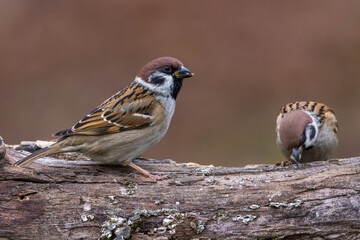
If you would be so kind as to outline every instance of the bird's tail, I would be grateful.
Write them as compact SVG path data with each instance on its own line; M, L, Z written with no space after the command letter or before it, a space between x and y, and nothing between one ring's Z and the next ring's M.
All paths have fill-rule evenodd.
M51 146L49 147L48 147L38 150L35 152L26 157L21 160L17 161L14 165L19 166L27 164L39 158L54 154L58 152L56 147Z

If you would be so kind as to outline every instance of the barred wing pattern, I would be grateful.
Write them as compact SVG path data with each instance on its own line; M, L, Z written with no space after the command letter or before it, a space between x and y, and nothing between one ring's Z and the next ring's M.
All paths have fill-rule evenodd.
M54 134L54 136L83 135L99 135L115 133L128 130L141 128L152 125L154 117L154 110L156 106L156 102L152 92L136 83L132 83L127 87L117 93L105 101L82 119L71 128L60 131Z

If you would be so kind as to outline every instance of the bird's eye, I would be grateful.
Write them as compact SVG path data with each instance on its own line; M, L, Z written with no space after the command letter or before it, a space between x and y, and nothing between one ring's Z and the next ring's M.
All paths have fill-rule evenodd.
M171 73L172 72L172 68L169 66L165 66L163 69L164 72L167 73Z

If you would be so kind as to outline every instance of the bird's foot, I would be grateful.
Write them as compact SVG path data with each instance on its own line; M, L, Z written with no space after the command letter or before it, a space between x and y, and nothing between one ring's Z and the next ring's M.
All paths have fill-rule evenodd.
M148 178L149 178L153 179L157 181L161 181L169 178L169 176L167 175L156 175L152 174L144 169L135 164L131 162L128 164L127 165L133 168L139 172L144 176Z
M155 180L157 181L161 181L167 179L171 178L167 175L155 175L151 174L147 175L143 174L144 176Z

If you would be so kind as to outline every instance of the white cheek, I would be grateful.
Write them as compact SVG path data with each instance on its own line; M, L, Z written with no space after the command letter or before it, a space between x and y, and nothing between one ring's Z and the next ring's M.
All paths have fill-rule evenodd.
M315 134L313 138L310 138L311 132L309 131L306 132L306 140L305 144L308 148L308 146L312 146L316 145L316 143L318 136L319 130L316 124L316 123L313 122L311 125L313 126L315 130Z
M165 79L164 83L158 86L154 86L157 87L160 91L160 89L164 91L168 91L172 90L173 84L174 84L173 81L174 81L172 76L166 74L160 73L154 75L157 76L161 76Z
M157 85L146 82L140 78L138 77L135 78L135 82L137 82L154 92L160 95L166 96L166 97L171 95L172 89L174 84L172 76L165 74L161 73L157 73L153 75L156 76L162 76L165 80L163 84Z

